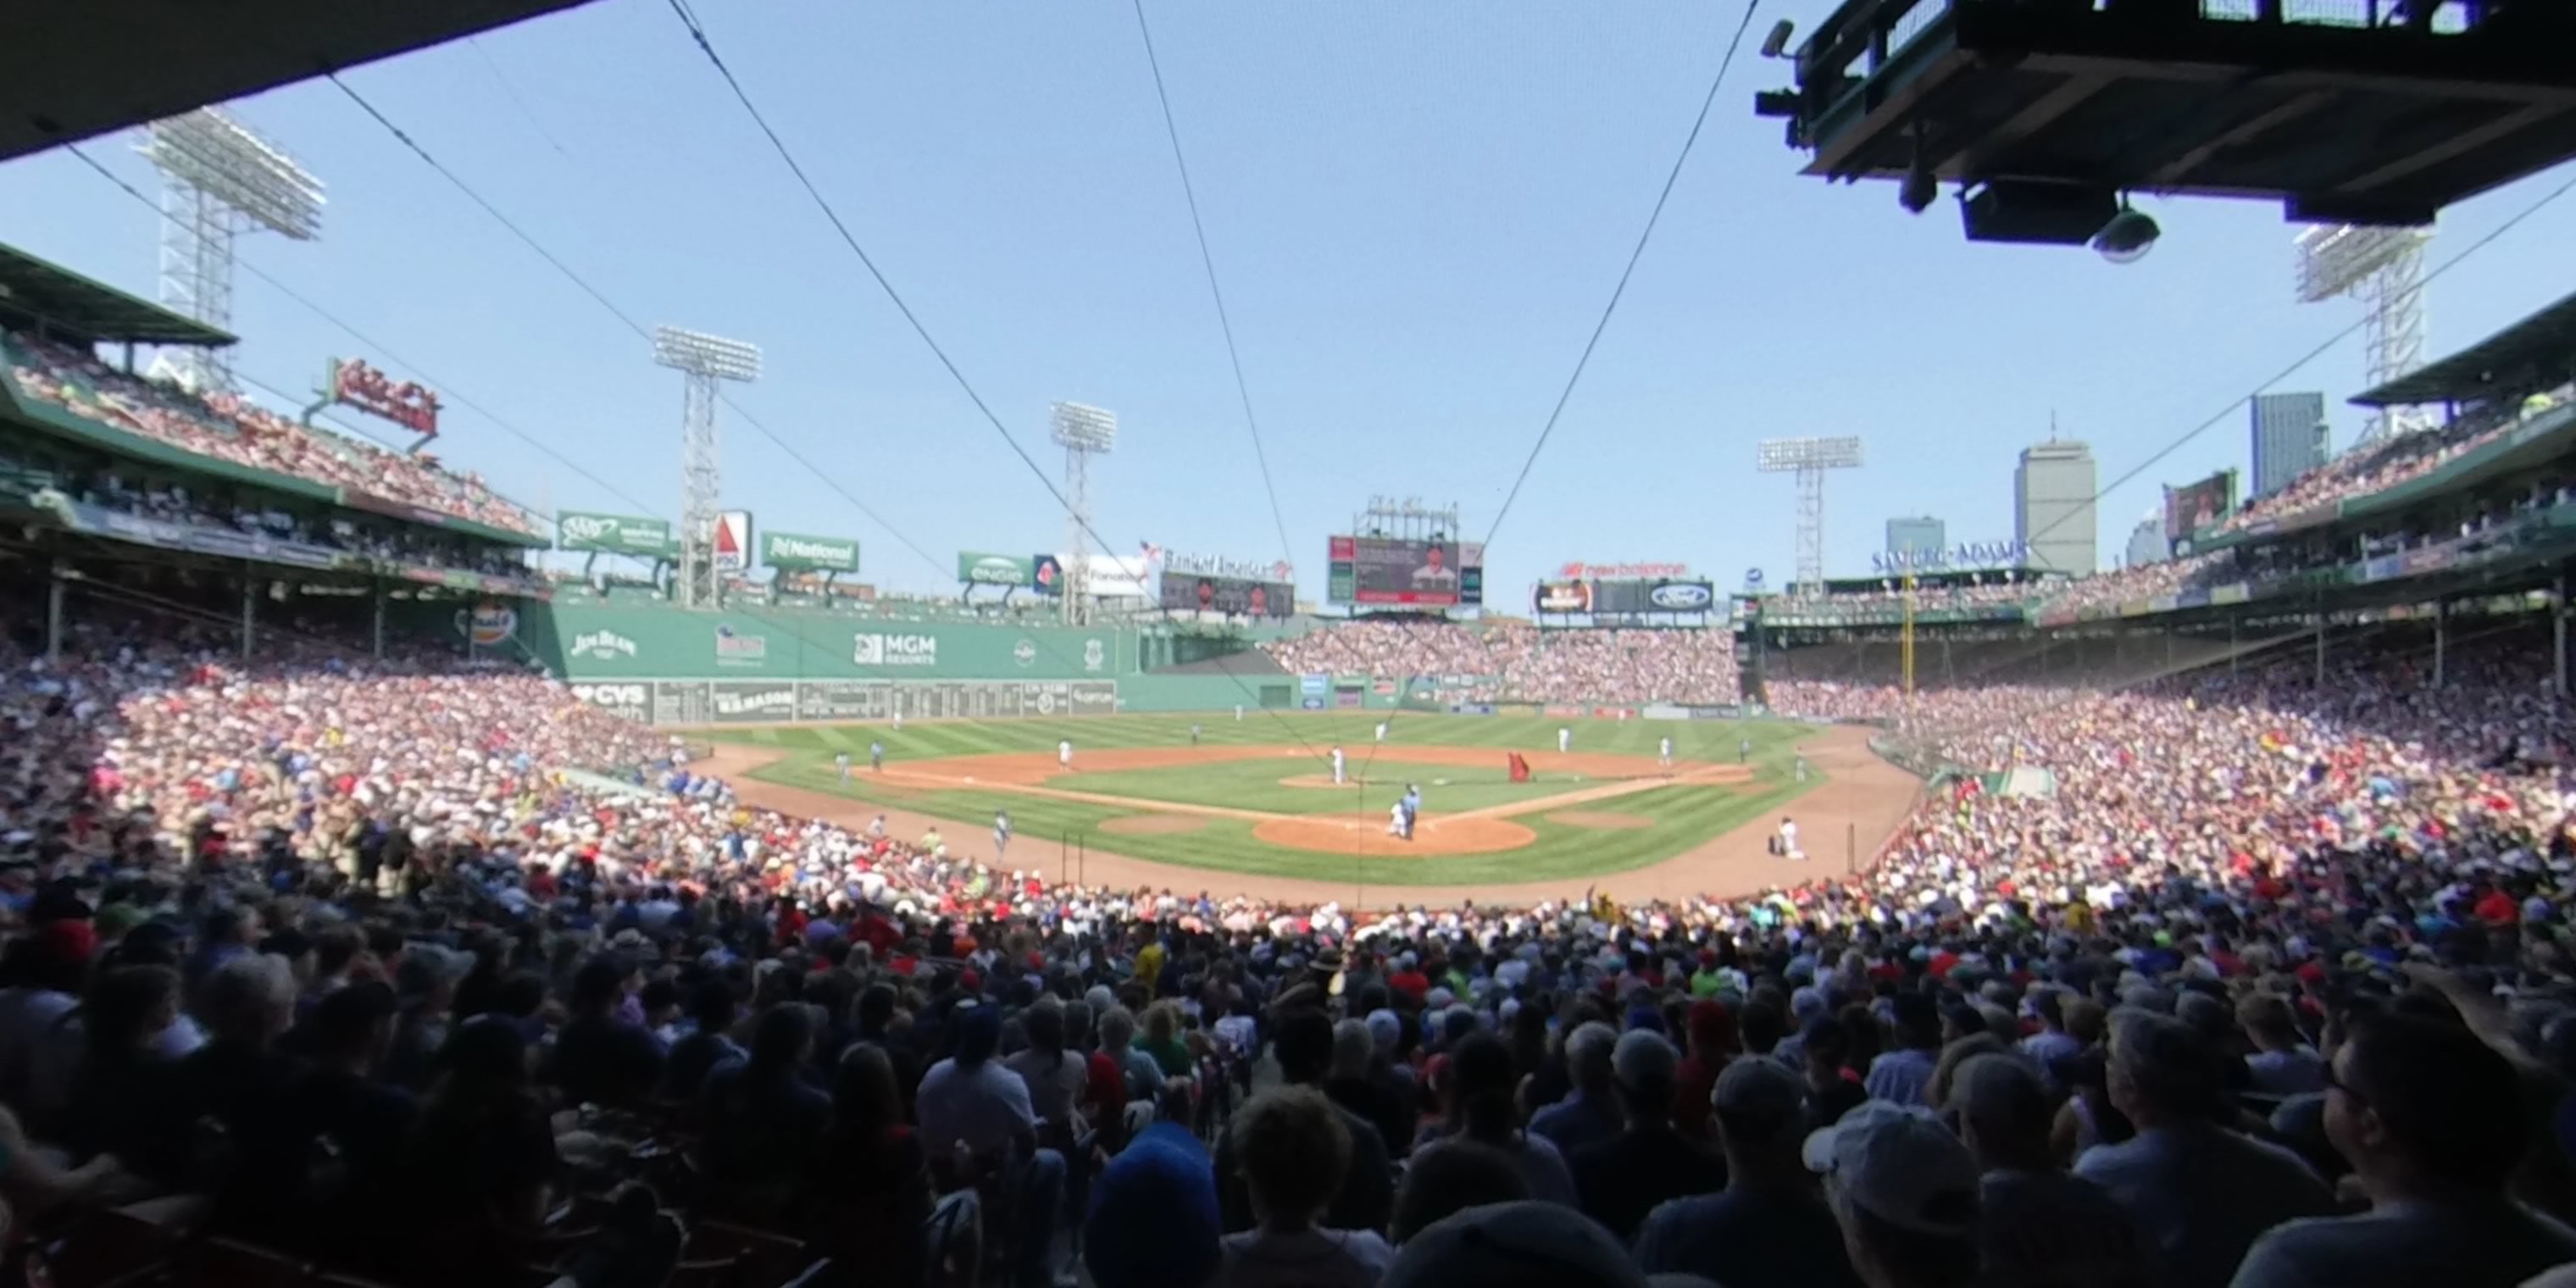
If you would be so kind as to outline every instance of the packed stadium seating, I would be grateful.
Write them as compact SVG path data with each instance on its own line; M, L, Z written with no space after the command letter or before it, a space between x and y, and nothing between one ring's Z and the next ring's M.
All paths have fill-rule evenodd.
M2576 1254L2576 1193L2548 1119L2572 1070L2563 960L2544 950L2576 890L2559 790L2570 712L2541 685L2534 636L2512 629L2455 651L2448 688L2428 690L2418 643L2396 633L2357 640L2323 691L2304 664L2211 669L2121 691L1988 682L1916 694L1915 725L1957 767L1865 872L1820 872L1762 898L1369 914L1201 894L1072 888L951 858L938 848L744 807L665 737L616 723L546 679L423 655L376 661L327 636L289 636L242 663L216 627L91 606L61 662L0 657L0 843L9 937L0 1002L0 1192L49 1233L35 1256L66 1275L120 1256L173 1282L299 1282L313 1264L415 1284L478 1282L533 1261L590 1283L657 1283L674 1269L771 1284L826 1256L815 1282L971 1282L977 1263L1047 1283L1074 1227L1093 1283L1201 1283L1295 1237L1276 1196L1338 1229L1345 1282L1443 1283L1418 1266L1496 1210L1591 1259L1553 1283L1632 1283L1644 1271L1749 1283L1781 1257L1825 1267L1801 1282L1852 1282L1849 1255L1932 1257L1960 1277L1892 1282L2278 1283L2333 1247L2334 1179L2369 1197L2440 1158L2448 1197L2502 1214L2468 1282L2505 1284ZM1306 665L1474 665L1580 683L1650 686L1718 659L1605 631L1574 645L1518 634L1394 627L1307 637ZM1872 1218L1882 1147L1960 1188L1929 1233ZM1892 691L1783 680L1774 704L1818 717L1891 717ZM1838 1198L1802 1197L1797 1140L1824 1126L1850 1135ZM2088 1205L2084 1236L2041 1240L2020 1179L2035 1173ZM1762 1193L1811 1215L1721 1236L1729 1207ZM2362 1142L2334 1127L2338 1095L2367 1096L2393 1126ZM2254 1188L2204 1186L2182 1157L2258 1171ZM2011 791L1997 773L2045 768L2048 792ZM1439 1218L1500 1195L1533 1204Z
M543 530L540 520L494 493L478 474L448 472L431 457L407 455L303 425L227 393L201 399L176 387L132 376L108 366L93 354L27 334L0 332L0 356L20 396L211 459L351 490L517 532L534 534Z
M1627 704L1657 702L1720 704L1736 701L1740 687L1733 634L1728 629L1542 629L1522 624L1465 624L1441 621L1363 619L1334 624L1262 646L1284 671L1301 674L1488 677L1485 683L1455 689L1465 700Z

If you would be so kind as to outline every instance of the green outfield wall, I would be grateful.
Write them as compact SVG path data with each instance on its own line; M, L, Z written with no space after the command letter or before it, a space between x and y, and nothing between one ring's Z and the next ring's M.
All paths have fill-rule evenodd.
M1002 681L1104 680L1139 672L1144 662L1139 633L1131 628L1080 629L903 621L830 612L758 607L699 612L658 605L620 606L613 604L535 605L523 613L514 638L529 656L559 676L575 681L645 678L702 678L724 680L831 680L920 682L970 679Z

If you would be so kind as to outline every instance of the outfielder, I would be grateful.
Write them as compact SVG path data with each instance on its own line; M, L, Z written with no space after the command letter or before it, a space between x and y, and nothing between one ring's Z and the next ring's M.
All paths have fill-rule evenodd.
M1389 725L1384 721L1379 721L1375 727L1375 741L1381 744L1386 740Z
M1560 726L1557 736L1558 747L1561 754L1570 751L1571 732L1569 727Z
M1673 763L1673 746L1672 739L1668 735L1661 738L1659 742L1659 762L1662 767L1669 768Z
M1074 747L1068 739L1059 740L1059 763L1061 768L1069 770Z
M849 780L851 772L851 756L845 751L835 754L834 761L837 769L840 782L846 784Z
M1201 737L1201 725L1195 722L1190 727L1190 741L1192 746L1199 746Z
M1335 786L1345 785L1345 752L1336 744L1331 750L1331 759L1333 782Z

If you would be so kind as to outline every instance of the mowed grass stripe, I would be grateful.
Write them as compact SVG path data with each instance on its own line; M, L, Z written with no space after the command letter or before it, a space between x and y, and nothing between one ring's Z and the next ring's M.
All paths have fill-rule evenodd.
M716 740L790 749L787 757L755 773L761 779L953 821L950 837L983 834L997 809L1010 812L1019 835L1008 861L1050 872L1061 843L1075 836L1120 854L1224 872L1386 884L1459 885L1575 879L1647 866L1780 809L1824 778L1793 782L1790 744L1813 728L1773 721L1660 722L1339 711L1322 713L1218 713L907 724L900 732L887 723L708 731ZM1503 750L1553 751L1558 727L1573 728L1575 751L1652 756L1661 737L1671 736L1681 759L1732 764L1750 742L1753 783L1659 787L1580 806L1648 817L1650 827L1599 831L1550 822L1543 812L1516 816L1537 838L1530 846L1504 854L1370 860L1255 841L1249 820L1210 817L1200 830L1182 833L1101 834L1108 819L1163 812L1141 796L1131 806L1027 796L1005 791L903 787L867 772L862 754L846 786L831 762L835 740L885 742L890 768L957 755L1054 752L1059 738L1074 741L1076 776L1062 786L1159 790L1164 798L1281 813L1383 811L1403 781L1374 771L1366 793L1279 786L1278 778L1327 771L1303 753L1160 770L1081 774L1082 748L1188 746L1190 724L1201 725L1203 745L1296 747L1288 728L1319 752L1340 742L1355 776L1370 760L1378 720L1388 721L1390 743L1495 748L1499 779ZM1406 774L1483 781L1483 769L1405 765L1400 746L1387 753L1386 768ZM1478 807L1475 793L1424 786L1430 814ZM1591 785L1543 775L1530 794L1550 795ZM1169 785L1132 779L1168 776ZM1818 837L1827 855L1838 842Z

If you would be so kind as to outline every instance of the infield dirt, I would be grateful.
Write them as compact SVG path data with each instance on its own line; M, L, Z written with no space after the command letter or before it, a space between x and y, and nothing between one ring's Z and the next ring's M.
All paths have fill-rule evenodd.
M1386 845L1405 846L1362 820L1299 846L1318 850L1316 878L1266 876L1148 861L1090 848L1085 872L1094 886L1241 893L1294 903L1361 902L1370 907L1479 903L1518 904L1578 897L1591 886L1622 900L1734 897L1843 874L1847 861L1865 867L1902 824L1923 790L1921 781L1870 752L1866 729L1822 728L1796 745L1825 780L1790 804L1811 857L1806 863L1776 859L1766 850L1778 820L1756 819L1664 861L1602 877L1472 886L1402 884L1400 857L1431 857L1419 841L1401 850L1352 852L1353 839L1377 835ZM729 779L745 803L860 829L881 813L898 835L917 836L934 825L962 835L949 842L950 853L993 863L989 839L919 812L878 808L844 797L752 779L748 773L781 757L782 752L724 743L695 767ZM1262 823L1296 817L1218 807L1183 806L1045 787L1044 779L1062 773L1053 755L960 756L885 774L917 789L1007 786L1024 792L1135 807L1151 818L1236 817ZM1434 824L1497 823L1526 833L1505 816L1552 811L1662 785L1661 771L1633 779L1640 757L1529 754L1534 770L1615 778L1570 792L1465 813L1427 817L1420 837ZM1151 768L1268 757L1303 758L1305 753L1273 746L1076 750L1073 771ZM1381 753L1411 763L1493 766L1498 754L1490 749L1408 746ZM1712 775L1683 781L1741 784L1750 776L1735 765L1676 766ZM1493 853L1528 843L1523 840L1455 853ZM1576 768L1584 760L1618 763Z

